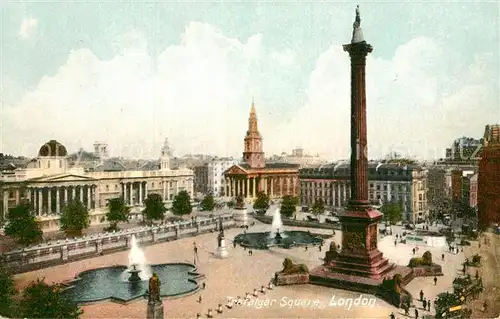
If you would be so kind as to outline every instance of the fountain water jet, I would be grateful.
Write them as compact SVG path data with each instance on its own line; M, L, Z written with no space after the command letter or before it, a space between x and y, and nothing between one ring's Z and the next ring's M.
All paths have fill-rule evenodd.
M270 236L271 238L275 238L276 236L280 234L280 230L282 230L283 224L281 219L281 215L280 210L281 209L277 208L273 216L271 227Z
M122 277L124 281L128 281L129 279L128 277L130 274L135 272L138 277L143 281L149 280L152 275L151 267L148 264L143 251L139 246L135 235L132 235L131 240L131 248L128 255L128 268L124 272Z

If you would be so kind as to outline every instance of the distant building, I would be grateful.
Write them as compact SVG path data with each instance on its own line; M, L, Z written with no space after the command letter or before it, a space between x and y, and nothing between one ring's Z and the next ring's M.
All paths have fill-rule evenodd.
M215 158L208 162L203 165L195 167L195 191L204 194L208 194L210 193L216 197L221 196L226 196L225 191L226 185L225 183L224 172L234 165L238 163L238 161L232 158Z
M487 227L492 223L496 223L500 222L500 125L487 125L485 129L484 140L484 145L481 151L481 159L479 163L478 182L478 224L483 227Z
M408 221L415 222L426 217L428 211L426 193L426 177L427 171L419 165L388 164L371 162L368 166L369 196L370 201L378 201L382 203L397 202L403 207L403 219ZM311 207L317 200L321 199L329 209L336 210L344 208L350 197L350 168L348 163L338 163L312 168L304 168L299 170L300 188L300 197L301 205Z
M477 173L469 177L470 190L469 191L469 206L475 208L477 207L478 201L478 175Z
M437 167L429 167L427 174L427 197L428 203L430 208L435 208L434 205L443 199L448 197L446 183L446 173L445 169Z
M270 163L285 163L296 164L302 167L306 167L324 164L328 162L318 155L311 155L305 154L304 149L300 148L295 148L297 149L293 149L291 154L283 153L279 156L275 155L266 160Z
M446 161L451 162L474 162L478 160L480 155L480 150L483 143L483 139L476 139L469 137L462 137L455 140L452 144L451 148L446 148Z

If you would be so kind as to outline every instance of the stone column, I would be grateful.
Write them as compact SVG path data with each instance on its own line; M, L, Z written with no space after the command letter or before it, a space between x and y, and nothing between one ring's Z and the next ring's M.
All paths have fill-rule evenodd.
M348 199L347 194L347 183L344 183L343 186L343 197L345 202L347 202Z
M86 187L87 193L87 207L90 211L91 207L91 187L88 185L84 186Z
M235 183L235 188L236 186L235 191L236 192L235 196L239 196L240 192L239 187L239 180L236 180Z
M143 199L143 182L141 182L143 181L139 182L139 205L142 205Z
M166 195L166 183L168 183L164 180L162 183L163 190L162 191L162 197L164 201L167 200Z
M256 177L252 178L252 186L253 198L256 198L256 178L254 178Z
M100 208L100 197L99 190L96 185L95 187L94 185L94 189L95 193L94 191L95 201L95 205L94 205L96 209Z
M235 190L236 192L235 187L236 187L234 178L230 178L230 182L231 186L230 187L230 191L231 195L229 196L234 197L235 195Z
M148 182L146 182L148 181L144 182L144 198L147 198L148 194ZM142 201L141 204L142 206Z
M68 199L68 187L66 186L64 186L64 201L63 201L65 206L67 205Z
M55 188L56 192L56 214L59 215L60 215L61 211L60 210L60 188L58 187Z
M124 181L122 184L122 193L123 199L125 204L127 204L127 185Z
M4 190L3 193L3 209L4 221L8 215L8 202L9 196L8 191ZM36 210L35 211L36 213Z
M279 177L279 188L280 196L283 196L284 195L283 188L283 178L281 177Z
M38 191L38 209L39 215L41 215L43 210L43 193L41 187Z
M83 186L79 186L80 190L80 201L83 205L84 203L84 199Z
M250 198L250 181L248 177L246 179L246 197L249 198Z
M332 195L332 206L335 207L336 207L336 195L335 193L336 189L336 185L335 180L332 184L331 197Z
M273 197L274 196L274 192L275 182L274 184L275 179L273 176L270 180L270 197Z
M133 202L133 184L135 183L129 183L129 204L131 205L135 204Z
M48 203L47 212L49 215L52 214L52 188L49 187L47 190Z
M167 191L167 199L170 200L170 183L172 182L168 181L167 182L167 189L166 187Z
M20 190L18 187L15 192L16 202L15 201L17 207L18 204L19 206L20 200Z
M76 198L76 188L75 186L71 186L72 188L72 200L73 202Z

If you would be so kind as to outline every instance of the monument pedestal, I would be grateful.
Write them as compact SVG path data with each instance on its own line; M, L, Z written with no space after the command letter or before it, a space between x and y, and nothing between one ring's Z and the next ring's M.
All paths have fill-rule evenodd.
M245 207L236 207L234 208L233 217L234 219L239 226L246 226L248 225L248 221L247 208Z
M216 257L223 259L228 257L228 253L227 248L225 244L225 239L221 239L220 241L220 245L221 246L217 247L216 254L215 252Z
M150 302L148 300L147 309L147 319L163 319L164 317L164 310L162 301L158 301Z

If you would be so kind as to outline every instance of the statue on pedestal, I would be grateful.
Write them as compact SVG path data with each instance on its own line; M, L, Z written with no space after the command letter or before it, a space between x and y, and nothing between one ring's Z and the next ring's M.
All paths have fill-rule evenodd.
M219 217L219 237L220 235L223 239L224 237L224 233L223 222L221 217Z
M235 207L241 209L245 207L244 198L242 194L239 194L236 198L236 200Z
M153 303L159 302L160 300L160 289L161 283L156 273L153 273L152 277L149 280L149 297L148 302Z

